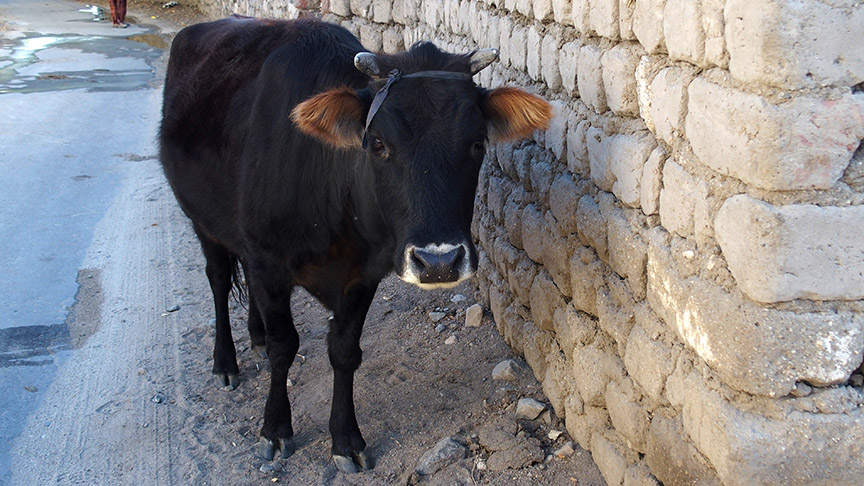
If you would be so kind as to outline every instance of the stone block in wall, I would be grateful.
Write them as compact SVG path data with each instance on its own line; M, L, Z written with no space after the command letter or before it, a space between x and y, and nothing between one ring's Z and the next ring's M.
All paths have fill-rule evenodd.
M658 482L651 472L648 466L642 460L640 462L629 466L625 474L622 486L659 486Z
M646 277L647 245L641 237L624 216L622 210L616 208L604 215L607 222L607 241L610 266L616 274L625 279L628 287L637 300L644 299L645 293Z
M641 397L634 387L630 379L625 377L621 382L612 381L607 385L606 394L606 407L609 413L612 425L630 448L641 453L645 453L650 419L648 410L641 402Z
M698 218L698 226L696 213L705 214L707 210L698 208L707 205L708 193L707 183L691 175L677 163L668 159L663 168L663 187L660 192L660 203L659 212L662 226L671 233L684 237L691 236L698 231L703 233L706 225L710 225L710 221L704 221L704 218Z
M651 421L648 436L645 458L653 474L665 485L684 486L722 486L717 474L704 457L687 438L683 430L680 416L672 416L671 410L666 413L655 413Z
M349 31L353 35L359 39L360 37L360 23L352 20L347 20L342 22L341 21L341 25Z
M663 27L663 14L666 0L640 0L635 3L632 22L634 34L648 54L655 54L665 51L665 41Z
M368 19L372 3L372 0L350 0L350 4L351 14L364 18Z
M640 45L633 43L620 43L604 53L601 58L603 87L605 91L607 104L612 111L621 116L638 116L639 110L635 72L643 51Z
M726 48L725 29L724 8L727 0L702 0L701 4L702 8L702 26L705 36L705 59L707 63L724 68L728 67L729 56Z
M562 88L562 81L559 54L563 43L560 30L556 25L552 25L547 28L546 34L543 37L542 41L540 58L542 79L550 90L556 91Z
M683 60L698 65L704 64L705 38L702 20L701 1L687 0L666 0L663 15L663 29L666 46L670 59L675 60Z
M383 49L383 40L382 27L377 25L364 22L360 26L360 40L362 45L372 52L381 52Z
M572 0L571 11L571 16L572 22L577 31L581 34L581 37L589 37L595 34L591 26L589 17L590 9L589 0Z
M434 31L439 31L439 27L443 26L443 13L444 7L443 2L431 2L425 1L420 4L421 11L420 15L423 22Z
M545 219L543 213L533 204L529 204L525 206L522 215L522 244L529 258L538 263L543 264L543 239L542 234L545 223Z
M533 13L532 0L515 0L515 10L521 14L526 17L531 17ZM510 9L511 11L514 9Z
M590 176L595 185L602 190L611 192L613 184L615 180L611 168L609 153L609 142L606 135L602 129L595 127L591 127L587 129L585 137L585 144L588 154Z
M693 373L688 380L688 392L683 411L683 427L699 451L707 457L725 486L748 486L756 484L781 484L787 486L857 484L864 475L864 462L860 461L864 442L864 410L857 404L846 405L844 413L820 413L815 410L795 410L788 402L779 404L780 411L775 411L773 403L763 414L749 404L738 406L706 386L698 373ZM806 400L806 399L790 399L791 402Z
M406 25L412 22L416 13L415 7L411 2L415 0L401 0L403 1L394 2L391 9L391 15L393 22L402 25Z
M389 54L393 54L405 51L404 36L401 29L389 28L382 33L382 44L383 52Z
M530 366L537 381L542 381L545 375L548 365L547 360L547 356L554 352L559 352L555 342L553 333L539 330L532 321L525 321L523 329L523 354L528 365Z
M329 7L328 11L333 13L342 17L350 17L351 13L350 0L329 0Z
M512 164L513 169L515 172L515 179L521 182L526 191L533 191L533 188L531 184L530 171L534 156L533 150L533 146L527 146L513 151Z
M614 180L610 191L625 205L634 208L638 208L640 204L642 171L645 163L656 145L655 138L648 132L643 130L632 134L620 134L604 138L604 143L607 147L609 169Z
M572 112L565 102L558 100L551 100L549 102L553 110L553 116L546 131L545 144L547 150L551 151L555 157L556 161L561 159L565 154L567 127L567 123L571 116Z
M604 113L608 108L605 92L603 88L602 69L602 49L596 45L583 45L580 50L578 65L577 83L580 97L583 101L597 113Z
M510 191L514 185L510 180L503 177L495 176L490 176L488 179L486 203L487 207L499 222L503 221L503 210L505 203Z
M671 375L675 368L677 354L674 348L661 339L659 333L651 332L641 325L635 325L628 337L624 357L624 364L628 373L654 403L662 403L664 390L667 378Z
M572 0L552 0L551 2L553 14L553 18L556 23L563 25L573 25L572 12Z
M589 122L580 115L574 112L571 116L568 122L567 143L567 163L568 169L572 174L586 177L590 175L589 160L586 137L587 132L591 127Z
M600 212L600 207L591 195L585 195L579 199L577 206L577 233L582 243L595 249L601 260L608 261L607 231L606 224Z
M544 395L548 398L556 415L562 418L566 418L566 410L565 403L566 399L573 391L573 386L570 382L570 368L559 352L549 353L547 357L548 365L544 376L541 382Z
M864 353L864 316L848 311L800 312L768 308L757 304L738 293L727 291L714 282L697 276L682 277L671 255L663 230L652 232L649 243L648 274L648 300L651 306L669 327L715 371L725 384L751 394L779 397L789 394L800 380L821 386L843 383L861 364Z
M577 233L577 207L578 201L584 192L584 182L579 185L569 173L564 173L557 176L554 180L550 188L549 195L549 206L552 214L558 223L557 227L561 236L566 236Z
M545 54L542 42L543 38L537 23L531 23L526 30L526 66L529 77L534 81L540 81L542 78L541 63L541 54Z
M619 0L618 7L619 29L621 40L637 40L633 31L633 16L636 2L631 0Z
M560 307L556 308L553 317L553 325L556 339L565 356L569 360L573 355L573 351L578 347L585 346L593 340L598 330L596 319L581 311L571 302L564 308Z
M563 43L559 53L559 60L558 64L562 85L569 95L577 95L577 79L579 55L583 44L577 39Z
M570 270L570 261L572 244L568 238L560 236L555 228L557 224L554 217L551 212L547 212L545 216L547 223L543 235L543 256L544 266L552 278L560 293L567 296L571 295Z
M683 136L688 103L688 93L687 88L696 75L696 68L673 66L660 70L652 80L650 90L650 118L654 127L654 133L668 144L673 145L677 140L681 140Z
M662 184L661 176L663 168L663 164L666 158L665 150L661 146L657 146L650 154L643 167L640 185L640 205L644 214L649 215L659 214L659 201Z
M749 297L757 301L769 303L800 299L831 300L864 300L864 206L822 207L814 205L798 205L774 206L746 195L737 195L725 201L715 219L715 233L729 267L740 289Z
M530 181L530 188L535 194L542 205L547 205L547 200L549 191L554 175L549 159L549 154L546 152L538 152L534 153L535 157L528 166Z
M526 64L527 48L526 44L528 32L524 26L514 23L509 38L509 60L512 67L517 70L521 71L525 71L527 66ZM535 49L533 45L531 49Z
M522 213L525 207L526 195L523 187L516 186L509 194L504 207L504 225L510 242L515 248L523 249L522 230Z
M584 413L579 414L570 412L568 406L565 425L569 433L583 449L590 450L592 446L592 439L595 434L602 433L609 427L609 419L608 412L602 407L584 406ZM571 403L572 400L564 403Z
M864 6L860 2L846 1L821 2L817 1L765 0L728 0L726 6L726 41L729 53L729 69L733 76L745 82L756 82L787 89L809 88L833 85L850 86L864 81L864 40Z
M532 5L533 15L536 20L543 22L553 19L553 0L531 0Z
M596 253L589 248L576 248L570 262L571 276L572 303L580 310L596 317L599 313L597 307L597 292L603 285L604 266L597 258Z
M688 89L689 96L686 132L694 152L703 163L720 173L732 176L760 188L772 190L829 189L841 176L864 135L864 94L847 93L831 98L820 98L809 96L798 96L781 103L775 103L762 96L724 87L700 77L693 80Z
M510 290L516 297L521 305L526 306L530 306L530 290L540 267L534 263L522 252L519 259L511 269L507 276Z
M467 34L481 48L485 48L490 47L497 48L497 42L499 34L497 30L497 22L496 29L494 34L496 42L490 45L487 43L489 36L490 18L495 18L495 14L491 14L488 10L481 8L466 1L462 3L463 7L460 10L460 16L464 16L462 21Z
M619 354L623 354L623 352L627 337L633 325L633 313L628 309L616 306L607 288L600 288L597 292L597 303L598 321L600 328L613 338L616 343Z
M618 6L618 0L590 0L589 20L592 30L599 36L614 40L619 39Z
M554 331L553 320L554 312L556 308L564 308L566 304L560 292L556 286L548 272L544 269L537 274L530 290L530 300L531 314L535 324L540 331Z
M614 343L603 341L599 338L587 346L576 349L573 353L572 366L574 382L584 404L592 406L605 407L605 391L609 382L623 379L625 372L621 360L616 353Z
M371 7L369 13L369 18L377 23L388 24L393 20L392 12L393 8L393 4L392 0L372 0Z
M610 429L601 433L596 433L592 436L591 445L591 450L592 458L603 475L607 485L616 486L622 486L626 472L630 464L637 462L638 456L634 451L626 447L616 432Z
M499 61L503 67L507 67L511 66L510 44L514 23L512 19L508 16L498 16L498 21L499 39L496 47L499 49Z

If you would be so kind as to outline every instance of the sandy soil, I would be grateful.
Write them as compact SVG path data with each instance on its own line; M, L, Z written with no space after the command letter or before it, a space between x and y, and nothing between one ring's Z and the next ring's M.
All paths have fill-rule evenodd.
M116 203L103 223L87 265L70 328L98 320L99 327L82 333L83 344L65 364L39 412L30 419L29 434L16 444L13 484L143 484L235 485L277 483L297 485L482 484L507 485L605 485L589 454L576 446L574 454L559 458L552 453L571 440L566 432L552 441L549 431L565 431L563 421L552 414L545 420L516 420L515 401L526 396L548 403L530 372L512 384L492 380L491 371L498 362L515 356L499 336L488 312L479 328L464 326L464 310L474 303L474 290L469 283L450 291L424 292L391 278L382 283L369 314L361 344L365 360L357 374L355 396L359 424L377 465L373 470L352 475L339 473L329 456L330 439L327 430L332 377L324 346L329 314L302 290L291 299L302 344L290 375L290 392L298 449L291 458L267 462L254 457L269 378L268 365L251 354L243 307L235 304L231 316L243 380L235 391L214 388L210 371L213 336L211 299L197 242L187 220L178 210L153 154L131 154L127 177ZM170 35L183 25L205 18L187 7L161 8L162 1L129 2L131 22L156 24ZM483 436L491 431L543 450L540 462L523 466L513 458L514 469L493 472L488 464L493 448ZM414 470L423 453L448 436L465 446L465 457L427 477ZM446 308L447 317L436 324L430 319L429 312ZM450 302L455 293L467 297L463 302Z

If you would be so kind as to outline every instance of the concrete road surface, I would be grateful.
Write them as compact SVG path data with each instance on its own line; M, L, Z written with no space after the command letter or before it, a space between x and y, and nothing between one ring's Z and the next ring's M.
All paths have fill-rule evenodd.
M143 353L151 333L171 333L156 321L162 317L151 308L166 299L158 270L170 259L171 238L191 238L184 220L178 213L158 167L156 139L161 98L161 72L164 43L151 28L134 25L127 29L114 29L105 15L80 3L61 0L0 0L0 269L0 484L110 484L120 461L125 469L135 468L135 460L118 461L115 451L131 441L143 441L160 427L159 417L148 417L142 407L137 423L107 426L105 417L111 414L118 396L146 401L146 392L134 389L138 354ZM160 474L171 475L170 466L157 473L152 470L137 484L160 484ZM157 460L160 452L139 448Z

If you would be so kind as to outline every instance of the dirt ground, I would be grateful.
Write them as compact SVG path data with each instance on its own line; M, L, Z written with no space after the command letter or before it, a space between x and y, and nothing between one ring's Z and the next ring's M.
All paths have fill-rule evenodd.
M141 432L157 426L156 444L137 452L134 444L126 444L114 460L117 484L144 484L235 485L277 483L296 485L379 485L402 484L457 485L605 485L589 453L575 445L572 455L553 454L570 440L562 419L550 414L535 420L515 419L515 404L525 396L548 404L530 370L513 383L492 380L492 370L500 361L515 357L496 330L487 310L480 327L465 327L464 310L475 303L474 289L469 283L452 290L428 292L413 288L392 277L382 283L370 310L361 343L365 355L354 386L358 420L376 468L349 476L338 471L329 456L330 440L327 429L332 380L325 344L329 313L305 292L297 291L291 301L301 341L298 357L291 369L289 390L298 450L291 458L266 462L253 456L269 381L268 365L252 355L243 306L233 303L232 324L241 370L241 385L234 391L224 391L212 385L213 310L201 257L194 236L158 172L148 168L133 198L163 208L144 216L136 231L160 232L155 244L169 247L142 264L159 273L158 284L163 286L144 310L164 328L164 339L157 333L148 337L137 363L137 382L130 386L146 399L133 404L111 399L95 411L105 416L130 411L126 421ZM130 1L128 21L158 26L167 40L182 26L208 19L183 3L162 9L163 1ZM414 472L423 453L448 436L465 447L465 457L428 476ZM528 453L490 460L497 443L514 443ZM130 308L111 299L111 289L104 289L105 311L119 317ZM438 310L447 316L434 323L429 313ZM87 289L83 286L79 301L86 311ZM169 474L154 470L168 464ZM456 294L466 297L464 301L452 302ZM102 287L91 292L103 299ZM123 466L124 457L136 465ZM107 2L95 2L107 9Z

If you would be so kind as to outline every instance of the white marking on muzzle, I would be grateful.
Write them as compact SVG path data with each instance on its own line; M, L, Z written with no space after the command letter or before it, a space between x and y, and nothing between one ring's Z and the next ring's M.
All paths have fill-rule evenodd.
M403 274L397 276L402 280L426 290L451 288L474 275L474 271L471 268L469 246L464 243L456 244L446 243L438 244L432 243L421 248L411 245L406 247L403 257ZM458 252L461 247L462 253L458 260L456 265L452 267L452 272L456 274L457 278L451 281L421 282L421 276L423 270L418 264L415 252L419 251L431 255L446 255L454 251Z

